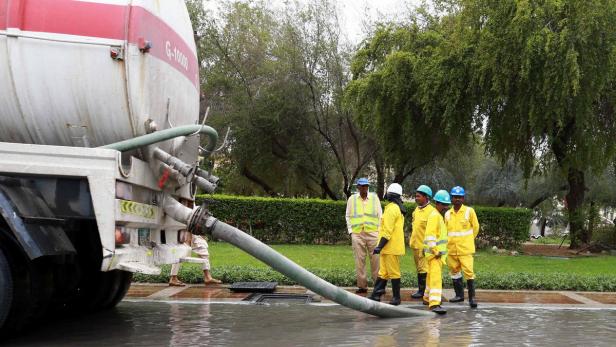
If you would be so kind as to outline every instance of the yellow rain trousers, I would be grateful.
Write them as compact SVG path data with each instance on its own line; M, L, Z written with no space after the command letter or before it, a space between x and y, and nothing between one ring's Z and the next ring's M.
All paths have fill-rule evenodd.
M473 256L475 252L475 240L480 228L476 214L473 208L464 205L456 212L453 207L445 214L445 221L448 232L448 255L447 262L452 279L461 279L463 273L466 280L475 278L473 266L474 261Z
M409 241L409 245L413 253L413 259L416 267L417 273L426 273L428 270L428 266L423 252L425 233L429 215L436 209L431 205L429 204L422 208L416 207L412 214L412 232Z
M424 251L428 265L426 288L423 300L429 303L429 307L437 306L441 304L442 290L442 266L446 264L447 252L447 229L442 215L435 209L429 216L427 224L424 245Z

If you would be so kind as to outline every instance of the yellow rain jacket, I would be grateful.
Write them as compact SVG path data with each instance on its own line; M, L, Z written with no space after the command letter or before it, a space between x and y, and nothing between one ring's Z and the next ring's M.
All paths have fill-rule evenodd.
M428 261L434 258L436 255L440 255L441 264L446 264L447 248L447 228L445 224L443 216L442 216L435 207L433 211L429 216L427 223L423 245L424 249L424 253Z
M448 232L448 253L451 255L470 255L475 253L475 239L479 231L480 227L476 214L473 208L463 205L462 205L456 213L453 207L447 211L444 217Z
M399 255L405 255L404 234L403 229L404 221L404 217L402 214L398 205L394 203L389 203L385 208L382 217L379 229L379 241L381 237L389 240L383 248L380 254Z
M431 205L429 204L423 208L417 207L412 214L412 231L409 242L409 246L414 249L424 249L424 242L425 234L428 218L431 213L437 210Z

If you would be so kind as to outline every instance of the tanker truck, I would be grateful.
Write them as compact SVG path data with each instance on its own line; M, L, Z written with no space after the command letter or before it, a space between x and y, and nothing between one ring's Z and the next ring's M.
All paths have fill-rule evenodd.
M97 310L112 307L122 299L131 283L132 273L159 274L161 264L198 260L190 257L191 249L182 242L185 225L167 216L163 210L164 199L173 199L189 205L199 184L211 192L217 179L198 170L199 134L208 134L209 140L205 152L216 143L216 133L212 128L197 125L199 106L198 64L190 19L182 0L114 0L80 1L58 0L0 0L0 157L0 325L7 330L18 330L50 309L73 309ZM100 147L149 134L159 137L152 145L134 144L119 149ZM171 128L174 134L163 134Z
M207 157L216 147L217 132L199 121L199 68L191 23L183 0L0 0L0 333L19 331L49 311L98 310L114 307L127 293L133 273L160 274L160 265L181 262L199 262L184 243L186 233L207 234L236 245L317 293L358 310L385 317L394 317L424 314L414 310L373 302L346 292L318 278L239 230L216 219L205 205L191 209L197 187L209 194L215 190L219 178L199 168L199 157ZM200 147L202 136L207 138L204 147Z

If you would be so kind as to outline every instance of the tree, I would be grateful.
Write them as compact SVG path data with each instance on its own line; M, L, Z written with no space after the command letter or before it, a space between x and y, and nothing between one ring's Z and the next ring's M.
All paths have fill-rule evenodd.
M337 15L337 9L333 3L327 0L314 0L301 7L295 2L295 8L287 7L284 27L285 33L285 40L289 45L286 50L293 66L292 71L306 87L309 92L309 102L306 106L309 115L308 124L322 139L332 157L343 182L342 187L344 195L348 198L357 178L372 160L377 148L372 137L368 136L356 126L351 113L342 104L342 95L349 78L347 66L349 55L340 39L340 25Z
M261 2L230 2L220 10L221 19L210 18L204 23L200 43L204 46L202 70L203 91L212 110L211 123L219 128L232 127L232 135L226 158L219 158L219 162L235 167L240 175L269 195L317 196L339 199L343 193L348 196L355 180L371 160L374 149L373 141L356 127L349 112L341 107L340 96L348 78L347 55L339 41L339 24L329 1L315 1L306 5L288 4L281 10L273 10ZM232 186L241 187L244 181Z
M466 63L454 35L450 21L442 20L421 26L417 21L405 24L392 24L380 25L369 39L364 42L354 56L352 63L353 80L349 83L345 95L346 105L356 113L359 124L364 128L376 133L386 162L394 169L394 181L400 183L420 168L443 156L453 147L466 144L472 139L478 128L471 117L474 107L467 95L469 91L466 85ZM458 67L454 74L443 74L447 66Z
M491 158L487 158L478 169L476 187L482 187L477 192L475 201L480 204L500 206L519 206L521 203L520 193L523 189L523 181L522 172L515 162L509 160L503 165L499 165L499 163Z
M501 1L479 0L449 1L457 6L457 30L468 51L467 58L471 63L472 78L467 81L476 94L477 111L472 114L485 124L485 141L488 152L504 160L510 157L522 164L527 177L538 167L554 161L568 184L566 199L573 248L590 241L590 235L584 231L583 206L586 188L585 171L590 168L594 173L601 172L612 160L616 151L616 118L614 112L616 92L616 31L613 24L616 20L616 3L609 0L570 1L548 0L509 0ZM442 71L447 74L458 69Z

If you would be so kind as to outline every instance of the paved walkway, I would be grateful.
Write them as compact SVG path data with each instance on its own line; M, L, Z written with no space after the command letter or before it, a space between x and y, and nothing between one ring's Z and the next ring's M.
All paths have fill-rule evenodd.
M496 290L477 290L477 299L480 303L491 304L524 305L543 305L573 307L611 308L616 308L616 292L590 292L556 291L518 291ZM234 293L229 290L227 285L188 285L184 287L170 287L165 284L149 284L133 283L126 298L153 300L201 300L205 302L214 301L241 301L247 298L252 293ZM278 286L275 293L307 294L306 288L297 286ZM410 294L413 290L409 288L402 288L401 293L403 302L418 303L418 301L410 301ZM454 297L453 289L444 289L444 297ZM392 297L389 290L382 301L387 302ZM352 292L355 288L344 288Z

